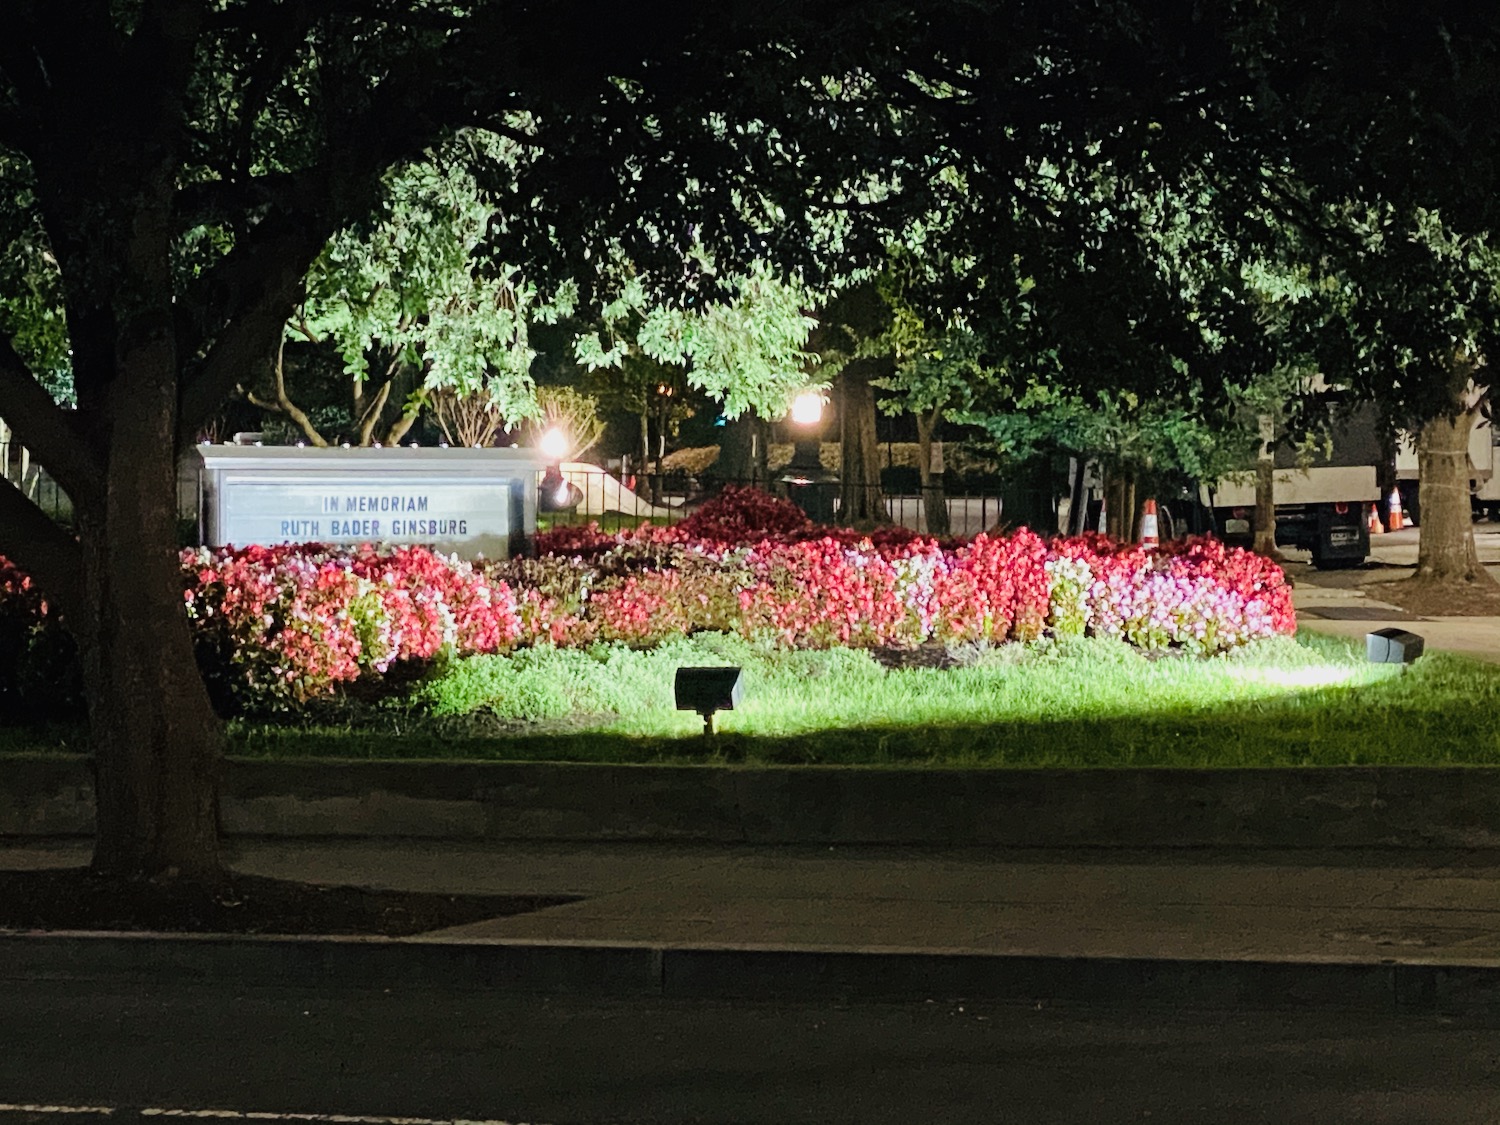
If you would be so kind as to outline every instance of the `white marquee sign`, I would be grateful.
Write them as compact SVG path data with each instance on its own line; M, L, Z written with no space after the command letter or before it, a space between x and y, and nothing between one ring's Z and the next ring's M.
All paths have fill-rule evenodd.
M203 462L199 525L207 546L294 542L422 544L469 558L504 558L518 551L536 529L536 478L546 463L527 449L332 449L204 445L196 449Z

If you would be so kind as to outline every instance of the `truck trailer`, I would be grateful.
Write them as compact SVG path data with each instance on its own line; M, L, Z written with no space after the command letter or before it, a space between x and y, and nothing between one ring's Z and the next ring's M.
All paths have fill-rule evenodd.
M1366 559L1370 548L1368 521L1372 505L1380 503L1379 470L1381 455L1373 410L1364 409L1333 425L1331 445L1323 454L1307 460L1295 449L1278 445L1274 454L1275 543L1308 551L1315 566L1326 568L1357 566ZM1231 479L1200 487L1202 501L1211 509L1220 535L1228 543L1249 547L1255 535L1255 473L1253 467Z

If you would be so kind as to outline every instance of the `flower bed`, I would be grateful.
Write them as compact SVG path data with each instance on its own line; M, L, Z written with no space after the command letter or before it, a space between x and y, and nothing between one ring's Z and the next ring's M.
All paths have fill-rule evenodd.
M78 714L83 702L75 643L60 623L58 615L27 576L0 556L0 721L31 722Z
M332 692L337 684L374 679L437 657L495 652L526 644L582 645L604 640L646 646L701 629L771 637L790 647L912 647L927 643L1006 643L1052 634L1118 637L1146 650L1208 655L1295 628L1289 585L1273 562L1206 537L1177 541L1150 552L1093 535L1047 541L1025 529L1003 536L939 542L896 527L873 534L814 526L789 502L747 490L731 490L679 525L604 536L596 527L564 529L538 536L539 557L481 568L416 547L346 550L308 545L184 551L185 602L211 686L223 706L285 707ZM32 629L54 626L20 576L0 570L0 622L22 620Z
M494 582L470 565L415 546L380 552L368 546L349 551L319 546L288 546L184 550L185 600L203 662L222 704L225 694L272 708L328 693L335 684L389 671L396 663L428 660L443 652L476 653L499 651L522 636L516 600L506 584Z
M579 608L580 640L592 639L585 624L603 625L597 636L640 644L695 628L774 633L790 646L819 647L835 644L894 646L939 642L1032 640L1044 634L1116 636L1149 651L1176 650L1205 655L1227 650L1254 638L1296 631L1290 588L1275 563L1207 536L1176 540L1150 551L1093 534L1047 541L1024 528L1007 536L938 541L895 526L870 533L814 525L792 504L760 492L731 489L680 524L605 535L594 525L561 529L538 536L539 560L506 572L524 587L538 568L549 569L555 598ZM575 582L571 596L557 589Z

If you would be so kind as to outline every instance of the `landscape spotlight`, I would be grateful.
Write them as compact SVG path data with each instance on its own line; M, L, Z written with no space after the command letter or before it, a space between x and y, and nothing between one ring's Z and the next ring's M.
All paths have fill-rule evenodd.
M1366 634L1367 660L1372 663L1409 665L1421 656L1424 650L1424 639L1418 635L1396 628L1386 628Z
M742 669L738 667L678 667L675 679L676 709L696 711L703 719L705 736L714 734L713 717L718 710L733 710L743 695Z

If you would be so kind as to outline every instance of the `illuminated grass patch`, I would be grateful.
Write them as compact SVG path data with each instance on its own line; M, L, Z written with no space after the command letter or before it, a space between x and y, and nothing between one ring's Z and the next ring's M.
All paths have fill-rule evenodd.
M787 651L729 636L699 634L645 651L610 645L581 650L542 649L458 661L421 687L410 710L354 719L335 729L242 726L236 733L234 752L274 756L408 757L641 762L715 761L1023 766L1199 766L1500 763L1500 668L1435 652L1407 671L1366 664L1361 649L1343 640L1312 635L1263 641L1214 659L1148 658L1122 643L1083 639L954 651L958 667L887 669L866 651ZM717 716L718 737L705 742L697 716L674 709L671 683L678 665L736 664L745 668L746 690L740 709Z

